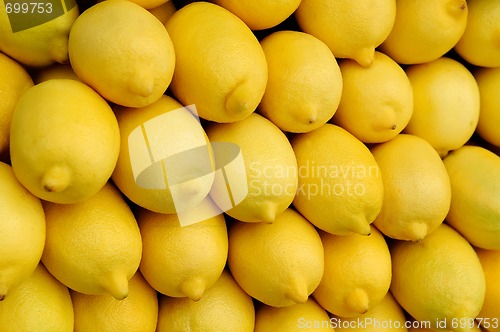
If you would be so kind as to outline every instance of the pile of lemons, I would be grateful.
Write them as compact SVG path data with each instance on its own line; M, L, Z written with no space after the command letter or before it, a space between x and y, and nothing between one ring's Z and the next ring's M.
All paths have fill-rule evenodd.
M0 331L248 332L339 331L500 331L500 2L488 0L215 0L211 1L127 0L80 1L76 0L0 1Z

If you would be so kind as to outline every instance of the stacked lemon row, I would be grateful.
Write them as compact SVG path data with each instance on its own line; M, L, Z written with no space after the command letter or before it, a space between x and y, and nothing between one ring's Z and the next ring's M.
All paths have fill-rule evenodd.
M459 331L500 331L500 158L498 154L500 143L500 46L495 42L500 20L500 3L487 0L396 0L352 1L303 0L190 2L179 7L165 0L102 0L80 13L77 5L52 21L13 33L11 12L0 10L0 235L0 331L319 331L344 330L415 331L417 323L426 328ZM213 174L222 167L211 144L215 142L232 143L242 155L241 167L225 174L227 183L216 183ZM139 185L135 150L140 145L131 138L138 129L154 170L139 176L153 187ZM155 157L196 150L205 147L206 159L195 154L174 166L177 181L173 181L165 159ZM244 190L242 200L227 210L220 205L221 191ZM188 226L181 223L181 213L199 214L210 210L212 215ZM156 134L145 130L157 118L168 119ZM361 324L378 320L379 326Z

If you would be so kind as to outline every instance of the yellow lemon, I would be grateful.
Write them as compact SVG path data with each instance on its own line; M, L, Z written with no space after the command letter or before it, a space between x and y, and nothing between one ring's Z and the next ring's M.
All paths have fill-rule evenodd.
M380 47L380 51L386 54L400 64L413 64L430 62L444 55L454 47L466 29L468 13L467 0L396 0L396 18L392 31Z
M500 46L497 41L499 37L500 21L500 5L497 1L481 0L467 0L469 14L468 15L466 29L454 48L457 53L470 64L483 67L496 67L500 66Z
M229 272L224 271L216 283L210 288L207 291L203 298L195 302L187 298L173 298L165 296L161 296L159 302L159 316L157 328L157 332L183 332L188 331L221 332L253 332L255 323L255 312L252 298L241 289Z
M499 321L500 317L500 286L498 283L498 277L500 274L500 250L492 250L476 249L476 252L479 258L485 275L486 285L486 293L483 306L478 316L478 322L484 329L490 332L496 332L500 331Z
M148 9L149 10L155 8L157 8L163 5L168 2L172 2L169 0L130 0L133 2L139 5L144 8ZM109 0L105 0L107 1Z
M441 157L465 144L473 134L478 123L480 106L480 96L478 86L473 76L465 66L457 61L446 57L442 57L429 63L412 65L406 68L406 72L413 88L414 104L413 115L403 132L418 136L428 141L438 152Z
M0 301L7 297L12 289L24 282L34 271L42 255L46 236L44 212L40 200L27 191L17 180L10 165L0 162L0 211L0 233L3 239L0 243Z
M28 73L19 63L0 52L0 71L2 74L0 77L0 160L7 161L9 152L9 143L10 127L13 113L16 105L19 99L24 92L34 85L33 81Z
M391 281L391 259L388 247L383 236L375 227L371 226L371 235L354 234L344 235L334 235L324 232L320 232L325 254L325 269L323 277L313 295L320 305L332 314L342 317L356 317L376 307L385 297L389 289Z
M259 305L256 310L255 324L255 328L254 332L299 332L304 331L327 332L332 330L329 328L330 318L326 311L311 297L305 302L283 307L274 307L263 304Z
M497 92L497 88L500 83L500 67L498 68L481 68L475 71L474 74L479 89L480 97L480 105L479 118L476 131L483 139L496 146L500 147L500 132L497 125L500 123L500 97Z
M157 292L150 286L138 271L129 281L129 293L128 297L122 300L118 300L109 295L88 295L72 291L70 292L74 310L75 322L74 332L91 332L95 331L106 332L120 332L124 331L133 332L154 332L156 329L156 325L158 317L158 303Z
M333 118L333 122L347 130L361 141L367 143L378 143L390 140L400 133L406 126L410 120L413 110L413 93L411 85L405 72L396 62L381 52L375 52L373 63L368 67L363 67L353 60L343 60L339 64L344 84L342 95L338 109Z
M56 63L49 66L42 68L35 73L33 77L35 84L41 83L50 79L68 79L79 80L77 76L73 70L70 64L64 64Z
M211 124L206 128L207 134L211 142L226 142L238 145L245 165L232 171L232 175L236 178L236 181L241 181L238 187L245 186L249 189L246 197L237 205L226 211L228 215L241 221L250 222L273 222L279 214L289 207L295 196L297 188L297 165L295 155L287 138L283 132L269 120L258 114L254 113L243 120L231 123L219 124ZM210 195L219 206L223 202L223 196L219 193L226 188L226 183L215 182Z
M278 31L263 39L261 43L268 65L268 81L264 95L258 107L258 111L277 125L280 129L290 132L306 132L318 128L329 120L336 111L339 104L342 92L342 76L335 58L327 46L321 41L310 34L294 31Z
M177 11L165 24L175 48L176 60L174 76L170 86L171 90L183 105L195 104L201 117L208 120L218 122L232 122L244 119L254 111L262 98L266 85L268 76L266 59L261 46L249 27L235 15L218 5L203 1L190 3Z
M83 202L72 204L60 204L44 202L44 209L46 217L47 233L45 246L42 257L42 261L51 274L68 287L81 293L93 295L110 294L118 300L126 298L128 294L128 282L137 271L142 253L142 243L139 228L132 212L118 190L109 182L99 192Z
M76 0L69 0L62 2L53 1L35 2L7 1L1 0L0 5L0 51L8 55L23 64L35 67L43 67L55 62L68 63L68 36L74 22L79 15L79 10Z
M301 0L286 0L272 1L262 0L258 1L252 0L235 1L227 0L214 0L215 3L227 9L236 15L252 30L259 30L272 28L286 20L290 16L291 16L300 4Z
M171 82L175 65L175 55L171 39L162 23L152 14L140 6L130 1L120 0L107 0L94 5L81 14L73 25L69 38L69 55L72 67L79 78L93 88L106 99L117 104L132 107L141 107L151 104L162 96Z
M407 322L404 311L389 291L379 304L369 310L365 313L354 318L346 318L336 317L332 318L332 322L331 326L337 331L366 332L384 332L395 331L404 332L408 331L407 326Z
M86 85L78 81L65 79L54 79L36 85L25 92L18 102L12 119L10 137L10 153L13 169L20 182L35 195L45 200L58 203L73 203L81 201L97 193L105 184L113 172L119 153L120 143L118 123L110 107L103 98Z
M382 206L384 188L377 163L366 146L343 128L330 124L326 124L321 127L310 132L296 135L291 142L297 158L299 183L296 197L293 202L294 207L312 223L317 227L329 233L341 235L351 233L370 234L370 225L378 214Z
M186 226L180 225L176 214L161 214L142 209L136 214L141 233L143 244L143 253L140 265L140 270L150 285L162 294L172 297L187 297L194 301L198 301L203 295L219 278L226 264L228 252L228 239L225 220L222 214L197 223Z
M387 37L391 31L396 17L396 0L357 1L343 0L333 2L329 0L302 0L295 14L298 24L303 31L312 34L327 44L336 58L349 58L366 67L372 63L375 50Z
M380 213L374 221L374 225L385 235L395 239L417 241L424 238L441 224L449 211L451 196L451 187L447 172L440 157L428 142L416 136L401 134L391 140L374 146L371 151L380 168L381 175L384 185L384 199Z
M112 175L112 180L125 195L134 203L151 211L170 214L191 209L200 203L209 194L214 178L211 174L214 166L210 144L203 128L198 120L189 109L184 107L174 99L165 95L151 105L137 109L117 106L114 109L119 125L121 142L118 160Z
M71 298L67 287L62 284L50 274L42 264L39 264L29 278L16 288L12 292L5 300L0 302L0 331L5 332L33 331L46 332L73 332L74 315Z
M443 161L450 178L452 192L450 209L445 221L457 230L473 245L480 248L494 250L500 250L500 203L498 194L500 190L500 157L485 148L476 146L465 146L449 154Z
M411 316L420 321L431 321L432 328L436 328L436 322L446 320L446 325L439 327L459 332L474 331L471 327L456 324L460 319L469 321L478 316L484 301L485 293L485 277L479 259L471 245L457 232L445 224L441 225L419 242L401 241L395 241L390 248L391 252L393 271L391 291L398 302Z
M168 0L168 1L156 7L147 10L151 13L159 20L165 25L166 23L175 12L176 10L175 4L172 1Z
M237 282L249 295L265 304L276 307L283 307L307 301L309 295L316 289L323 275L324 263L323 247L319 236L313 225L311 224L295 210L287 209L277 217L273 223L248 223L236 222L229 230L229 246L228 265L232 274Z

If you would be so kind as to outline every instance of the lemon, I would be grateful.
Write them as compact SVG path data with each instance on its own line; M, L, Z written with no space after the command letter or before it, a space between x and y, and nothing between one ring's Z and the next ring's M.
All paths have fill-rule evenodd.
M391 281L391 259L388 247L383 236L375 227L371 226L371 231L370 235L351 234L347 235L335 235L324 232L320 232L325 254L325 269L323 277L313 295L320 305L332 314L342 317L355 317L366 313L377 306L385 297L389 289Z
M81 201L97 193L109 179L116 164L120 146L119 130L116 118L106 101L86 85L78 81L65 79L54 79L36 85L25 92L17 104L12 119L10 137L10 153L13 169L20 182L35 195L45 200L58 203L73 203Z
M319 332L332 331L329 327L330 322L330 318L325 310L311 297L305 302L283 307L273 307L262 304L256 309L255 326L255 332L299 332L305 330Z
M214 123L205 128L211 142L226 142L238 145L245 165L239 169L234 169L232 173L236 180L246 181L248 192L247 196L237 205L226 211L228 215L241 221L250 222L273 222L279 214L289 207L295 197L297 186L297 165L295 155L287 138L283 132L269 120L258 114L254 113L243 120L231 123L218 124ZM215 182L210 195L219 206L223 200L223 196L217 193L226 189L226 183Z
M259 30L268 29L276 26L286 20L298 7L301 1L302 0L288 0L270 1L262 0L258 1L252 0L235 1L227 0L215 0L214 2L230 11L236 15L252 30Z
M144 8L148 9L149 10L163 5L168 2L172 2L169 0L133 0L131 1L139 5ZM110 0L105 0L108 1Z
M454 48L457 53L470 64L483 67L496 67L500 66L500 47L497 43L500 25L499 21L500 15L500 5L497 1L479 0L467 0L469 14L468 15L466 29Z
M266 85L268 76L266 59L261 46L249 27L235 15L218 5L203 1L190 3L178 10L166 23L166 27L175 48L176 58L175 70L172 82L170 86L172 92L183 105L195 104L201 117L208 120L218 122L232 122L244 119L254 111L262 98Z
M439 156L429 143L417 136L401 134L391 140L374 146L371 151L379 166L384 185L384 199L380 213L374 221L374 225L385 235L395 239L415 241L421 240L441 224L449 211L451 198L451 187L447 172Z
M500 84L500 68L480 68L474 72L474 76L478 85L480 96L480 107L479 118L476 131L483 139L496 146L500 147L500 131L498 131L497 124L500 123L500 97L497 93L496 87Z
M414 64L430 62L439 58L452 49L461 37L467 26L468 9L466 0L396 0L396 18L392 31L380 47L380 51L386 54L400 64Z
M271 34L261 41L268 65L268 81L264 95L258 107L258 111L277 125L280 129L290 132L306 132L318 128L329 120L336 111L339 104L342 92L342 76L335 58L327 46L314 36L302 32L281 30Z
M42 68L35 73L33 77L35 84L41 83L50 79L68 79L79 80L72 68L70 64L64 64L56 63L49 66Z
M74 22L79 15L79 9L75 0L71 0L65 1L65 8L55 2L41 2L40 4L36 3L36 10L33 5L26 7L24 3L29 4L29 2L2 1L0 3L0 51L8 55L14 59L25 65L35 67L41 67L49 65L54 62L67 63L69 59L68 54L68 36ZM7 2L11 5L10 10L10 15L7 14Z
M346 58L353 59L361 65L367 67L372 63L375 50L387 37L391 31L396 17L396 0L388 0L359 1L341 0L337 1L323 0L302 0L294 15L302 31L312 34L327 44L336 58Z
M187 298L173 298L165 296L161 296L159 302L159 316L157 328L157 332L180 332L191 331L218 332L253 332L255 323L255 313L252 298L241 289L229 272L224 271L218 280L206 293L199 301L195 302Z
M442 328L460 332L473 331L473 328L457 326L451 322L461 320L471 320L479 315L485 296L485 277L479 259L471 245L457 232L445 224L441 224L439 227L419 242L401 241L395 241L390 248L391 252L393 271L391 291L398 302L411 316L420 321L431 321L432 328L436 328L436 322L446 320L446 326L440 326Z
M342 95L338 109L333 118L333 123L341 126L363 142L368 143L378 143L388 141L400 133L406 126L410 120L413 110L413 93L411 84L404 70L393 60L381 52L375 52L373 63L368 67L363 67L353 60L345 59L339 64L344 84Z
M200 300L206 290L210 288L219 278L226 264L228 252L228 239L225 220L222 214L188 226L181 226L176 214L159 214L141 208L137 215L137 218L141 233L143 244L143 253L140 265L140 270L150 285L162 294L173 297L187 297L194 301Z
M125 195L133 202L138 205L154 212L171 214L191 209L200 203L208 194L212 186L214 177L209 175L213 168L212 155L208 139L200 123L193 115L188 108L184 108L181 104L171 97L165 95L151 105L139 109L119 106L114 107L119 126L121 142L118 160L112 175L112 180ZM200 152L195 154L190 152Z
M450 178L452 194L450 209L445 221L457 230L473 245L480 248L494 250L500 250L500 202L497 197L500 189L500 157L485 148L476 146L465 146L453 152L443 160L445 166Z
M293 202L294 207L312 223L321 230L334 234L342 235L354 232L367 235L371 232L369 224L373 222L382 207L384 189L378 166L368 148L360 141L344 129L332 124L326 124L311 132L296 135L291 142L297 158L299 183L296 197Z
M299 303L304 303L317 287L323 275L324 263L323 247L319 235L313 226L295 210L287 209L277 217L273 223L248 223L236 222L229 230L229 245L228 266L235 279L245 292L266 305L277 307L283 307Z
M476 252L479 258L485 275L486 285L486 293L483 306L478 316L480 325L486 330L491 332L493 331L497 332L500 331L499 321L500 313L500 288L498 282L498 277L500 274L500 251L496 250L492 250L476 249Z
M27 90L34 85L33 81L28 73L19 63L0 52L0 71L2 74L0 77L0 160L6 161L9 153L9 143L10 127L13 113L16 105L21 95Z
M156 329L156 325L158 317L158 300L156 291L150 286L138 271L129 281L129 294L127 298L122 300L118 300L109 295L88 295L72 291L70 292L74 310L75 322L74 332L91 332L95 331L106 332L120 332L124 331L133 332L154 332Z
M51 274L68 287L81 293L93 295L108 294L119 300L126 298L128 294L128 282L138 269L142 251L142 244L140 232L133 214L118 190L109 182L99 192L83 202L72 204L61 204L44 202L44 209L46 217L47 233L45 246L42 257L42 261Z
M379 304L369 310L365 313L355 318L347 318L335 317L332 321L332 325L336 331L369 332L378 332L397 331L404 332L408 331L406 327L406 319L404 311L389 291Z
M478 86L473 76L465 66L457 61L445 56L431 62L423 64L418 64L407 67L406 72L413 88L414 104L413 114L404 132L418 136L428 141L438 152L441 157L465 144L473 134L478 123L480 106L480 96Z
M106 99L117 104L132 107L141 107L149 105L161 97L171 82L175 65L175 55L171 39L162 23L152 14L140 6L132 2L124 0L108 0L96 4L80 15L73 25L69 38L69 55L72 67L79 78L93 88Z
M25 281L34 271L42 255L46 236L44 212L40 200L27 191L17 180L10 165L0 162L0 211L0 234L3 238L0 242L0 301L9 296L10 291Z
M156 7L147 10L151 13L159 20L165 25L166 23L175 12L176 10L175 4L172 1L168 0L168 1Z
M74 316L71 298L67 287L62 284L50 274L42 264L39 264L29 278L16 288L12 292L5 300L0 302L0 320L2 323L0 327L0 331L5 332L33 331L46 332L72 332L73 328Z

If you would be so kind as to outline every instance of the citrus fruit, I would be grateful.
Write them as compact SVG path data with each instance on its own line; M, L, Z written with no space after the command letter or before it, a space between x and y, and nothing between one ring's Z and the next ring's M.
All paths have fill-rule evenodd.
M354 234L344 235L335 235L324 232L320 232L325 254L325 268L323 278L312 295L321 306L334 315L344 317L355 317L366 313L377 306L384 298L388 292L391 281L391 259L388 247L383 236L375 227L371 226L371 235Z
M480 105L479 118L476 131L483 139L496 146L500 147L500 132L497 126L500 121L500 97L497 93L497 87L500 81L500 67L498 68L481 68L474 71L474 76L478 85L480 96Z
M326 124L321 127L308 133L298 134L292 138L291 143L297 159L299 180L297 194L293 202L294 207L312 223L317 227L329 233L342 235L354 232L366 235L370 233L370 226L382 207L383 193L384 189L378 166L368 148L360 141L344 129L332 124Z
M252 298L241 289L229 272L224 271L216 283L206 291L206 294L198 301L193 301L188 298L175 298L164 296L160 296L159 305L159 316L157 328L157 332L183 332L191 330L193 331L216 332L253 332L255 323L255 313Z
M330 318L325 310L310 296L307 301L303 303L299 303L284 307L272 307L261 303L256 309L255 326L255 332L299 332L305 329L311 331L320 332L331 331L329 327Z
M40 69L33 75L34 83L37 84L46 81L50 79L68 79L79 80L72 68L70 64L65 64L55 63L51 65Z
M475 249L481 263L485 275L486 285L486 293L484 303L478 316L479 317L478 321L481 326L488 331L492 332L496 332L500 331L499 321L500 313L500 288L497 281L500 274L500 250L493 250Z
M252 0L235 1L227 0L214 0L215 3L227 9L236 15L252 30L259 30L272 28L286 20L296 10L300 3L300 0L288 0L270 1L262 0L258 1Z
M239 147L244 165L231 171L235 181L242 181L238 186L238 190L245 186L249 189L245 199L225 212L230 216L241 221L250 222L273 222L279 214L289 207L293 200L297 189L297 168L296 159L290 143L284 133L270 121L257 113L253 113L245 119L231 123L212 123L205 129L211 142L223 142L235 144ZM224 202L221 192L226 189L226 183L215 182L210 195L218 205Z
M413 115L403 132L418 136L428 141L438 152L441 157L465 144L472 136L478 123L480 107L480 96L478 86L472 74L464 65L457 61L446 57L442 57L429 63L411 65L405 69L413 89L414 103Z
M75 203L86 199L98 192L105 184L111 175L116 164L120 146L119 130L116 118L107 102L88 86L78 81L65 79L53 79L36 85L25 92L19 100L13 115L10 136L10 155L13 169L20 182L31 192L44 200L60 203Z
M68 52L68 36L74 22L80 14L76 0L67 0L63 6L55 1L47 1L34 3L36 8L28 2L14 1L1 1L0 10L0 51L8 55L22 64L32 67L43 67L55 62L67 63L69 59Z
M400 133L406 126L410 120L413 110L413 93L411 85L405 72L394 60L382 53L376 51L372 65L368 67L363 67L353 60L348 59L342 60L339 64L344 84L339 106L332 120L336 124L344 128L364 143L378 143L390 140Z
M306 132L318 128L329 120L337 110L342 92L342 78L337 61L327 46L321 41L310 34L294 31L278 31L268 36L261 41L268 65L268 81L264 95L258 108L259 112L269 119L284 131L293 132Z
M444 223L419 242L401 241L396 241L390 246L393 270L391 291L398 302L411 316L420 321L431 321L432 328L436 328L436 322L446 320L446 324L442 328L459 332L473 331L473 328L452 323L461 320L470 321L477 317L482 307L485 295L485 277L479 259L471 245L456 231Z
M467 0L468 14L466 29L454 48L457 53L467 62L476 66L487 67L496 67L500 66L500 47L497 42L498 38L498 31L500 27L500 5L497 1L479 0Z
M384 197L381 212L374 221L374 225L386 236L401 240L419 241L424 238L441 224L449 211L451 196L451 187L447 172L440 157L428 142L416 136L404 134L401 134L389 141L373 146L371 151L379 167L384 186Z
M0 327L0 331L5 332L33 331L48 332L58 331L59 332L73 332L74 315L71 298L67 287L62 284L50 274L42 264L38 264L30 277L19 286L13 290L6 299L0 302L0 320L2 323Z
M319 235L313 226L297 212L291 209L287 209L279 215L273 223L249 223L237 222L229 228L229 245L228 266L235 279L245 292L261 302L270 306L281 307L306 302L310 294L316 289L323 275L324 261L323 247Z
M107 100L120 105L132 107L142 107L151 104L162 96L171 82L175 65L175 55L171 39L162 23L152 14L140 6L130 1L120 0L108 0L96 4L82 13L74 23L69 36L69 55L72 67L79 79L92 87Z
M129 295L124 300L118 300L107 294L103 295L87 295L74 291L70 291L72 301L74 310L75 322L74 332L89 332L93 331L108 332L117 332L121 331L136 332L154 332L156 329L156 325L158 317L158 300L156 291L150 286L138 271L129 281Z
M244 119L254 112L264 93L268 75L266 59L260 44L248 26L235 15L218 5L203 1L191 3L179 9L166 23L166 27L175 48L176 56L175 72L170 87L176 98L184 105L196 104L200 117L215 122L232 122Z
M396 17L392 31L380 47L380 51L386 54L400 64L413 64L430 62L439 58L452 49L461 37L467 26L468 9L466 0L396 0Z
M199 121L188 108L184 108L179 102L168 96L164 95L151 105L140 108L135 108L115 106L114 110L118 121L121 141L119 157L112 175L112 180L123 193L134 203L153 212L171 214L188 210L199 204L208 195L214 180L212 154L209 141Z
M369 310L365 313L354 318L333 317L331 326L335 328L338 331L365 332L382 332L397 331L404 332L408 331L406 327L406 319L404 311L389 291L379 304Z
M332 2L328 0L302 0L295 13L295 17L301 30L315 36L328 45L336 58L346 58L353 59L361 65L367 67L372 63L375 50L387 37L391 31L396 17L396 1L392 0L357 1L341 0Z
M42 255L46 236L44 212L40 200L24 188L17 180L10 165L0 162L0 211L0 233L3 239L0 243L0 301L8 297L11 290L23 283L34 271Z
M164 3L163 4L153 8L149 9L148 10L159 20L165 25L169 18L175 13L176 9L175 4L171 1L169 0Z
M47 233L45 246L42 257L42 261L51 274L68 287L81 293L92 295L109 294L119 300L126 298L128 294L128 282L138 269L142 251L142 243L139 228L132 212L118 190L111 183L107 183L99 192L83 202L72 204L62 204L43 202L46 217Z
M9 153L9 143L10 127L13 113L18 100L25 91L34 85L33 80L23 66L3 53L0 53L0 70L2 74L0 77L0 160L6 161Z
M210 288L219 278L226 264L228 252L228 240L225 220L222 214L191 225L185 226L180 225L177 215L173 214L161 214L142 209L136 214L141 233L143 245L143 252L140 267L141 272L151 286L161 293L171 297L187 297L194 301L200 300L206 290Z
M452 192L450 209L445 221L461 233L472 245L483 249L500 250L500 203L498 199L498 193L500 189L500 157L485 148L476 146L465 146L449 154L443 161L450 178Z

